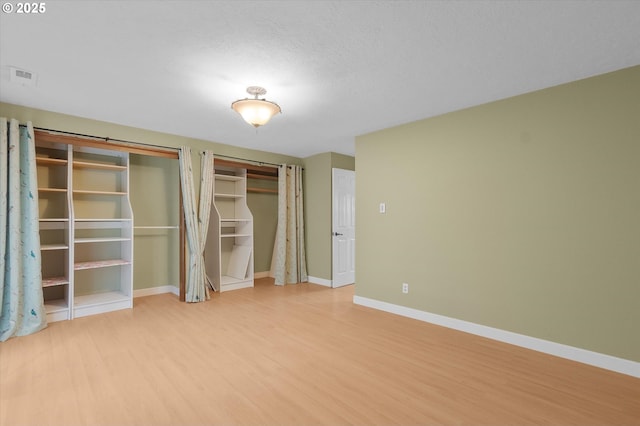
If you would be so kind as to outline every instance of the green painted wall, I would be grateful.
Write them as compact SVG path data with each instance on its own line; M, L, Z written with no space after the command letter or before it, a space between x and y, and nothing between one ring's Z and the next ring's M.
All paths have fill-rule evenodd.
M177 160L143 155L130 154L130 198L134 215L134 226L179 226L179 166ZM168 285L179 286L179 229L135 229L134 234L134 289L140 289Z
M327 280L332 280L332 239L331 235L332 223L332 168L341 168L349 170L355 170L355 158L350 156L328 152L305 158L304 165L305 219L308 275Z
M273 249L277 227L278 193L253 193L249 192L247 198L247 204L252 213L254 220L254 245L255 249L254 262L254 271L257 273L270 271ZM249 179L247 185L248 187L263 188L277 190L277 181Z
M635 67L360 136L356 140L357 224L356 295L366 297L640 362L640 147L640 67ZM378 214L378 203L387 202L387 214ZM401 282L410 283L410 294L401 294Z
M37 127L132 141L168 147L190 146L192 150L195 190L199 192L200 166L200 150L210 149L217 154L257 160L272 163L302 164L302 159L261 151L245 149L223 144L125 126L4 103L0 103L0 116L15 118L23 122L30 121ZM149 215L145 208L145 202L138 197L154 196L165 200L170 211L174 212L175 195L163 194L164 188L171 187L170 183L162 180L159 185L153 185L164 171L174 175L177 169L177 164L170 166L134 158L131 179L132 201L136 223ZM248 204L254 216L254 237L255 241L254 268L256 272L269 271L275 231L272 221L277 220L277 195L249 193ZM171 246L171 236L168 243L153 246L152 240L159 241L161 236L143 237L138 233L134 245L137 266L134 270L134 288L138 289L162 285L177 285L177 272L173 267L163 268L161 273L157 268L153 272L145 271L144 265L152 266L157 265L160 257L173 256L174 251ZM176 253L175 265L179 262Z
M331 153L322 153L304 159L304 167L303 184L305 204L305 239L307 250L307 270L309 276L327 280L331 279L331 183Z

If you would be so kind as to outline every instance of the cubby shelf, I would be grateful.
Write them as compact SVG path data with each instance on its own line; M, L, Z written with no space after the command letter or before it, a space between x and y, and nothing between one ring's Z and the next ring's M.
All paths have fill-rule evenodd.
M41 246L41 250L44 251L57 250L61 250L68 249L68 245L66 244L42 244Z
M74 242L77 244L90 243L98 243L115 242L130 241L131 239L132 238L124 237L105 237L103 238L75 238Z
M217 198L225 198L232 199L245 198L245 195L241 194L236 194L220 193L216 193L213 195Z
M40 192L46 193L44 192L61 193L65 194L67 193L67 189L65 188L46 188L42 187L37 189Z
M66 159L62 159L47 157L42 157L36 156L36 164L47 165L52 165L65 166L69 163Z
M51 287L56 286L65 285L69 284L69 279L65 277L53 277L49 278L43 278L42 281L42 287Z
M123 171L127 170L127 166L122 165L108 164L73 160L73 168L89 168L107 170L119 171Z
M111 259L109 260L100 260L74 263L74 270L78 271L79 270L84 270L102 268L123 265L131 264L131 262L127 260L123 259Z
M76 195L113 195L120 196L127 195L127 192L117 191L107 191L85 190L73 190L73 194Z

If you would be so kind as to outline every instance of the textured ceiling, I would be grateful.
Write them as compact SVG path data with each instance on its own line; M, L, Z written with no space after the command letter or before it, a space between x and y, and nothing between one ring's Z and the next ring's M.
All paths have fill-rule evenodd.
M256 1L47 1L44 15L0 14L0 101L217 142L302 157L329 151L353 155L355 136L380 129L635 65L640 64L640 1ZM232 101L246 96L245 90L248 85L260 85L268 89L266 97L282 106L283 113L256 131L229 108ZM38 73L38 87L26 87L9 81L9 65Z

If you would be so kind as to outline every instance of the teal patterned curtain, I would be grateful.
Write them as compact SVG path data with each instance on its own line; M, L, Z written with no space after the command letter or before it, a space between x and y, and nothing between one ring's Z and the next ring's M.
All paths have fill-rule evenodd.
M27 335L38 331L47 326L42 291L38 199L33 126L30 122L22 128L14 118L10 122L5 118L0 118L0 341L4 341L13 336Z

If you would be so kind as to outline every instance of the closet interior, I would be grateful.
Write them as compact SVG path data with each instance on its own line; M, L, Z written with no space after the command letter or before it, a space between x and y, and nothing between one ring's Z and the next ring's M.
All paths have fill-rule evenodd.
M52 322L121 309L132 308L134 291L149 294L179 290L180 299L185 300L185 230L176 151L132 146L36 130L36 157L39 203L43 290L48 321ZM255 193L254 201L256 208L268 198L269 211L277 205L278 168L216 158L214 191L205 258L207 272L218 292L254 286L255 255L254 220L247 198L247 193ZM274 222L268 226L275 236L275 218L269 218ZM271 233L267 233L265 244L272 245ZM259 222L263 227L265 218L260 217Z

